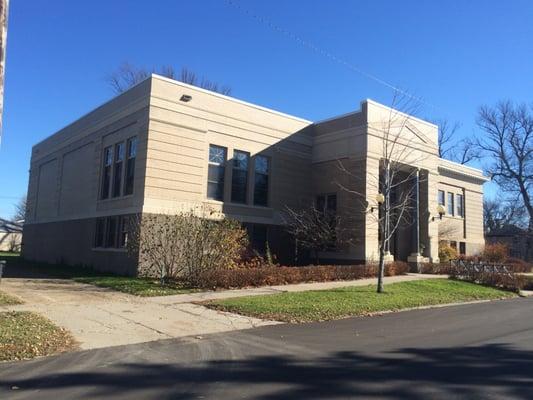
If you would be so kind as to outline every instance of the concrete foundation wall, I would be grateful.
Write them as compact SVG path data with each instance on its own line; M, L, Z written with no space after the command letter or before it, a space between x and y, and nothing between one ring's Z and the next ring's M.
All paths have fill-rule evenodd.
M31 261L50 263L61 263L69 265L81 265L93 268L100 271L105 271L123 275L135 275L137 261L127 255L126 251L121 249L93 249L95 224L95 218L32 224L24 226L24 233L22 250L23 257Z

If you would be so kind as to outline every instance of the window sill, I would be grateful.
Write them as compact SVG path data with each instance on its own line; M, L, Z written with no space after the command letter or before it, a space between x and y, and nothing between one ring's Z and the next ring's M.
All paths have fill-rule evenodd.
M224 205L231 206L235 206L249 208L254 209L269 210L273 210L272 208L268 206L252 205L244 203L232 202L227 202L216 200L210 199L208 199L203 202L210 204L224 206Z
M110 248L98 247L94 247L90 250L97 252L106 252L123 253L127 253L127 249L125 248Z
M105 199L98 199L98 202L101 203L105 203L127 199L131 198L135 195L134 194L130 194L130 195L121 196L117 197L113 197Z
M444 215L443 218L443 219L447 219L458 220L462 221L466 218L462 217L448 215Z

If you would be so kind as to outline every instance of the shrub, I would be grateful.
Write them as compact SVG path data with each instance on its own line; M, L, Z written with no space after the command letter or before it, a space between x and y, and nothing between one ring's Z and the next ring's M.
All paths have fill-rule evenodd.
M420 272L423 274L445 274L443 275L450 274L450 273L452 266L448 263L439 263L441 264L433 263L423 263L421 266Z
M212 211L206 208L201 208L173 215L144 215L132 221L128 243L128 253L139 256L139 276L159 277L162 281L166 279L178 279L190 286L198 286L207 271L215 271L236 268L237 264L248 245L248 241L246 232L237 221L220 218Z
M466 255L462 254L457 256L457 259L465 262L469 262L472 263L472 262L476 263L481 262L481 259L479 255Z
M198 286L202 288L237 288L292 284L308 282L318 282L348 280L376 277L378 270L377 265L333 265L298 267L276 266L270 266L260 259L249 260L245 267L233 269L216 270L208 270L204 271ZM401 262L396 262L385 265L385 275L390 276L408 273L408 264Z
M439 258L442 263L446 263L458 257L457 250L447 244L439 244Z
M483 261L497 263L503 263L507 259L508 253L508 248L505 244L499 243L490 244L486 245L482 253L481 254L481 258Z
M527 273L532 271L533 266L529 263L521 259L509 257L504 261L504 265L508 267L509 270L516 273Z
M463 280L513 291L517 292L525 286L527 282L527 278L520 274L503 272L499 267L470 264L465 264L459 263L453 266L450 271L450 278Z
M533 290L533 277L526 277L526 281L524 286L523 289L526 290Z

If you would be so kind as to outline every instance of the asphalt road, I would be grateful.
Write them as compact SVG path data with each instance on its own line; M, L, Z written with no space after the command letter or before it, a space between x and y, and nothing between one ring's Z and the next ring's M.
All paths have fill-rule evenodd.
M533 399L533 299L514 299L494 302L425 310L410 311L369 318L354 318L330 322L295 325L279 325L206 337L164 341L79 352L24 362L0 364L0 399L90 399L101 398L124 399L308 399L452 399Z

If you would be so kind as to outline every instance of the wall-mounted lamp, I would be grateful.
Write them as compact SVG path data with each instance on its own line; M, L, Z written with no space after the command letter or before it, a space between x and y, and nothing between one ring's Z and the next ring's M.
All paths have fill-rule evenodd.
M437 212L439 216L439 219L442 220L442 218L445 213L445 208L441 205L439 204L437 207ZM432 217L432 221L435 221L435 217Z
M375 199L379 206L380 205L384 203L385 199L384 195L382 193L378 193L375 198ZM376 207L372 206L370 209L370 212L373 213Z
M192 96L184 94L184 95L181 96L180 101L186 102L190 102L188 101L192 100Z

